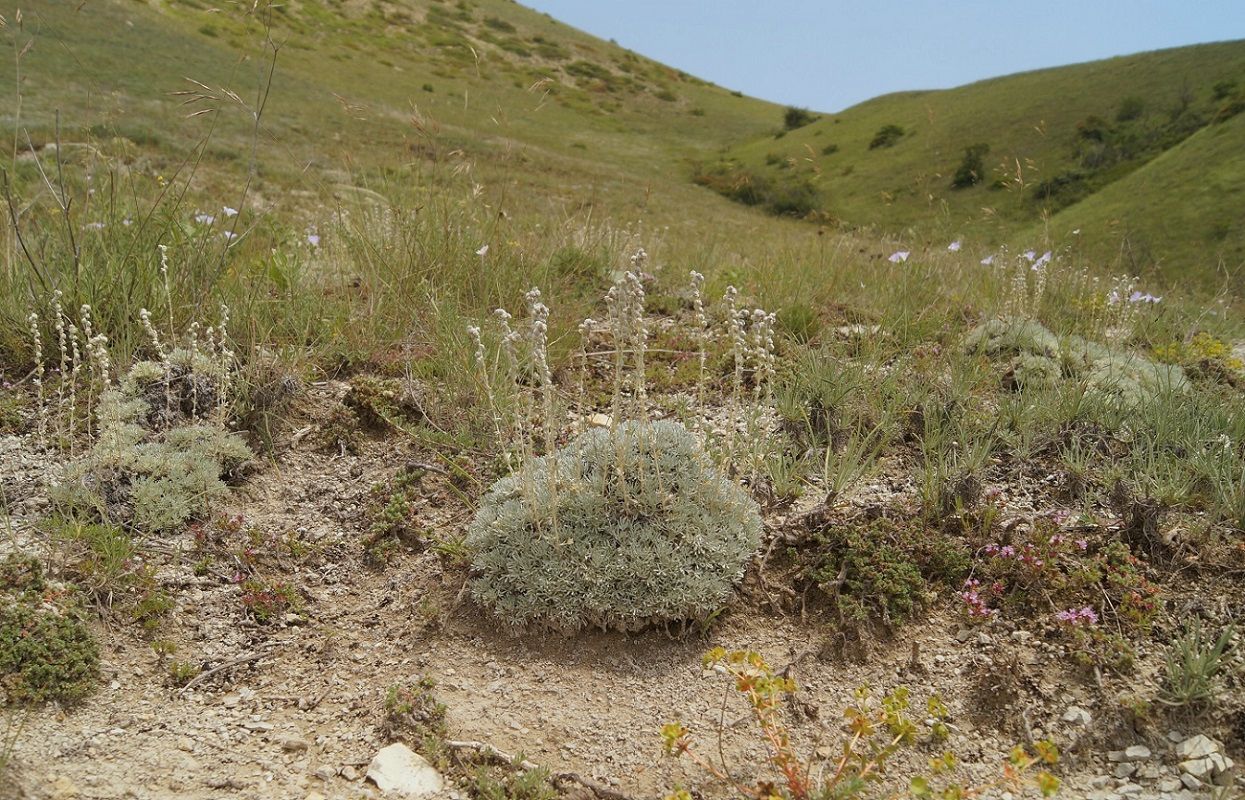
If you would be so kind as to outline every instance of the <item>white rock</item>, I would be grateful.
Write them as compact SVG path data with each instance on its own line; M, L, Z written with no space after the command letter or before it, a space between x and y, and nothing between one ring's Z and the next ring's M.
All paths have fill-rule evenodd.
M1115 789L1118 794L1126 796L1140 794L1143 790L1141 786L1135 783L1127 783Z
M1196 735L1181 742L1175 749L1177 757L1183 761L1204 758L1210 755L1221 751L1220 745L1212 739L1203 735Z
M1179 764L1180 768L1183 773L1191 776L1201 781L1209 781L1214 772L1214 763L1208 758L1198 758L1184 761Z
M1137 767L1133 764L1125 762L1116 763L1113 773L1116 778L1128 778L1134 775Z
M1124 759L1128 761L1142 761L1151 758L1151 751L1146 745L1134 745L1127 748L1124 752Z
M440 774L421 756L400 743L395 743L380 750L373 759L365 776L384 792L406 797L419 797L441 791L444 787L444 782Z
M1180 777L1181 782L1188 790L1195 791L1199 789L1202 785L1201 781L1187 773L1183 773Z
M1064 713L1061 718L1063 722L1084 727L1089 725L1092 720L1091 714L1086 710L1078 706L1070 706Z
M1182 789L1183 785L1180 780L1174 777L1168 777L1160 780L1157 787L1160 792L1173 793Z

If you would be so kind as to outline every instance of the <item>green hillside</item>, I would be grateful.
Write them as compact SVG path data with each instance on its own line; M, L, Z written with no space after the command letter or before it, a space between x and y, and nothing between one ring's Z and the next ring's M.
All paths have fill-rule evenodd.
M1229 266L1239 265L1245 255L1240 236L1240 210L1234 220L1213 185L1231 174L1236 151L1245 151L1241 125L1223 122L1245 107L1245 41L1179 48L1003 77L944 91L909 92L879 97L786 133L774 133L726 151L722 161L702 166L702 181L729 193L748 180L815 188L815 209L850 226L942 236L966 235L997 242L1013 241L1050 213L1082 230L1082 245L1101 255L1119 252L1122 232L1128 231L1138 270L1162 266L1173 279L1222 257ZM1137 191L1144 186L1162 187L1162 192Z
M262 179L282 185L350 180L341 171L359 174L453 151L504 154L513 162L548 156L573 159L582 173L603 160L644 178L667 173L672 164L732 142L754 137L773 125L781 111L771 104L743 97L584 34L516 4L499 0L453 4L427 0L364 3L312 0L259 7L180 2L70 4L40 0L24 7L20 30L14 19L7 30L17 48L34 41L20 61L20 98L12 75L0 90L8 136L17 123L38 145L52 139L58 110L64 139L100 143L118 137L150 155L179 159L209 136L205 157L231 173L247 172L257 96L268 93L261 120ZM187 114L211 109L220 112L189 118ZM23 132L17 150L27 148Z
M1049 222L1049 230L1056 240L1072 240L1074 230L1095 232L1089 249L1102 259L1117 258L1123 268L1137 272L1156 262L1171 276L1197 276L1210 287L1227 286L1239 293L1242 285L1239 267L1245 260L1245 116L1238 115L1222 124L1205 128L1132 173L1055 215Z

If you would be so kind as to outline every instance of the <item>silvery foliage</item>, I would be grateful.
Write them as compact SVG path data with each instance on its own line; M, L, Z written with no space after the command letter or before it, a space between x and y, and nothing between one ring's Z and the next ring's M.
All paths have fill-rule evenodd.
M1122 352L1074 335L1059 337L1033 319L1012 318L989 320L970 331L962 342L965 353L985 355L1006 365L1016 385L1049 388L1066 381L1081 382L1088 391L1122 407L1132 407L1158 394L1187 391L1188 381L1181 367L1154 362L1135 353Z
M485 496L468 532L467 547L474 553L472 595L511 625L538 625L569 631L588 626L632 631L653 623L705 618L725 603L759 544L762 521L756 503L716 469L691 432L674 421L626 421L613 429L587 430L553 455L533 459L518 472L498 481Z
M150 532L172 532L192 519L206 517L212 506L228 497L228 489L222 477L235 473L253 454L242 439L207 417L217 408L225 378L218 363L198 353L179 349L169 352L161 362L138 362L122 377L118 385L101 394L98 407L99 437L89 454L69 465L54 495L69 507Z

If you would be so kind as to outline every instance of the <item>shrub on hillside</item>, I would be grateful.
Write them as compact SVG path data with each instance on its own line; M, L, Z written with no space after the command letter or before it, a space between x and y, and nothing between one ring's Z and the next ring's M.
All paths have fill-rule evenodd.
M737 202L752 206L761 206L771 213L778 215L804 217L822 210L823 200L819 189L808 176L790 171L775 177L728 162L724 162L699 169L693 178L695 183L709 188Z
M879 129L869 144L869 149L876 149L884 147L890 147L896 144L905 134L905 130L901 126L893 124L888 124Z
M818 118L806 109L792 106L790 106L785 109L783 120L785 130L792 130L803 127L810 124Z
M1116 120L1120 122L1125 122L1137 119L1141 117L1145 110L1145 101L1141 97L1133 96L1123 98L1117 110Z
M988 154L990 149L989 143L978 143L965 148L962 160L953 177L952 184L954 188L966 188L981 182L985 174L984 156Z
M588 626L632 631L653 623L707 618L725 603L759 543L761 521L758 508L742 489L718 472L693 435L678 423L631 421L610 430L596 429L585 432L552 455L533 459L516 474L500 479L485 496L469 529L466 543L473 556L472 595L510 625L536 624L569 631Z

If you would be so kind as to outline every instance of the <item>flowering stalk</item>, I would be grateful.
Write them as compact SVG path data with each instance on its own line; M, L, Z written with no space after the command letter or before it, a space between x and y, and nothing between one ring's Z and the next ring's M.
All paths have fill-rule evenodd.
M45 368L43 358L43 347L38 314L32 311L28 317L29 328L32 344L35 364L34 383L37 393L37 433L40 444L44 442L47 424L47 414L44 389L44 382Z
M691 284L690 292L693 309L694 335L697 347L698 369L696 392L696 412L693 418L693 430L702 434L702 418L701 411L704 407L704 389L706 372L709 329L708 321L703 301L704 275L694 270L690 272Z

